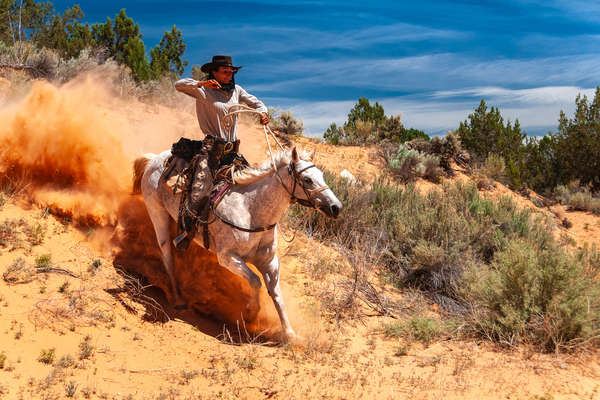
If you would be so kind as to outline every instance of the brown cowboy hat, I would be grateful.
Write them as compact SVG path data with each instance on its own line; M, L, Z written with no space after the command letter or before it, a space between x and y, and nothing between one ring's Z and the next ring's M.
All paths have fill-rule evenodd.
M220 55L216 55L212 57L212 62L204 64L201 68L202 72L208 73L211 71L216 69L221 66L232 67L235 74L243 66L234 66L232 63L232 59L230 56Z

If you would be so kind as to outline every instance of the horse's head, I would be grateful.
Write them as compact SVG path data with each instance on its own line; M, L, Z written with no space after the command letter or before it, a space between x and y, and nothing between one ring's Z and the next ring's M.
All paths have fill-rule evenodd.
M298 156L295 146L292 151L292 158L289 167L289 172L293 179L292 198L302 205L317 209L326 215L331 218L337 219L342 208L342 204L325 182L322 171L315 166L311 160L314 152L310 155L308 160L302 159Z

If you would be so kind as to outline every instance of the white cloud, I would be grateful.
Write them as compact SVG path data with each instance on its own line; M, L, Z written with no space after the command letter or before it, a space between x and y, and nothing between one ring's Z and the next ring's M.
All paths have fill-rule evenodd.
M593 98L594 89L574 87L543 87L519 90L514 90L498 87L483 87L439 92L435 92L429 95L376 99L384 108L388 115L401 114L405 126L420 129L430 133L438 133L457 128L479 104L479 100L484 97L488 106L497 106L505 120L519 120L522 128L532 134L544 134L549 130L555 130L560 111L564 110L569 116L575 109L574 101L577 94L587 95L589 99ZM313 136L320 136L331 122L343 123L355 101L296 102L292 99L279 99L282 104L292 104L290 108L295 115L303 119L307 134Z

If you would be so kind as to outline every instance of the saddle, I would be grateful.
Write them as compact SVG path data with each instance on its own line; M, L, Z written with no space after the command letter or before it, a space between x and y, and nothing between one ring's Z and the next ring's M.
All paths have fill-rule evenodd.
M208 250L208 217L211 207L215 207L233 183L233 172L250 166L244 156L238 153L240 140L227 141L215 136L207 135L203 141L182 138L172 145L171 156L165 162L165 169L160 180L163 185L171 194L175 195L181 192L182 196L180 201L177 236L173 241L177 248L186 249L190 239L194 236L199 224L203 225L205 246ZM197 209L189 209L187 200L191 193L193 180L200 165L201 158L208 158L208 167L212 176L212 188L206 201Z
M239 170L248 166L249 164L243 155L239 153L239 140L233 141L226 141L220 138L210 135L203 140L193 140L185 138L180 138L178 142L173 143L171 151L171 155L164 163L164 170L160 180L163 185L171 194L175 195L179 192L184 192L192 183L193 177L197 167L197 160L199 155L208 156L208 163L213 179L213 184L222 181L231 181L230 174L234 169Z

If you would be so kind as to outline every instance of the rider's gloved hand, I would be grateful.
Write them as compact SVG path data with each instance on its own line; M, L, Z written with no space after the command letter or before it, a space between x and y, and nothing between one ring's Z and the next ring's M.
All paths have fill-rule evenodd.
M269 123L269 119L267 114L266 113L262 113L260 116L260 120L261 124L266 125Z

